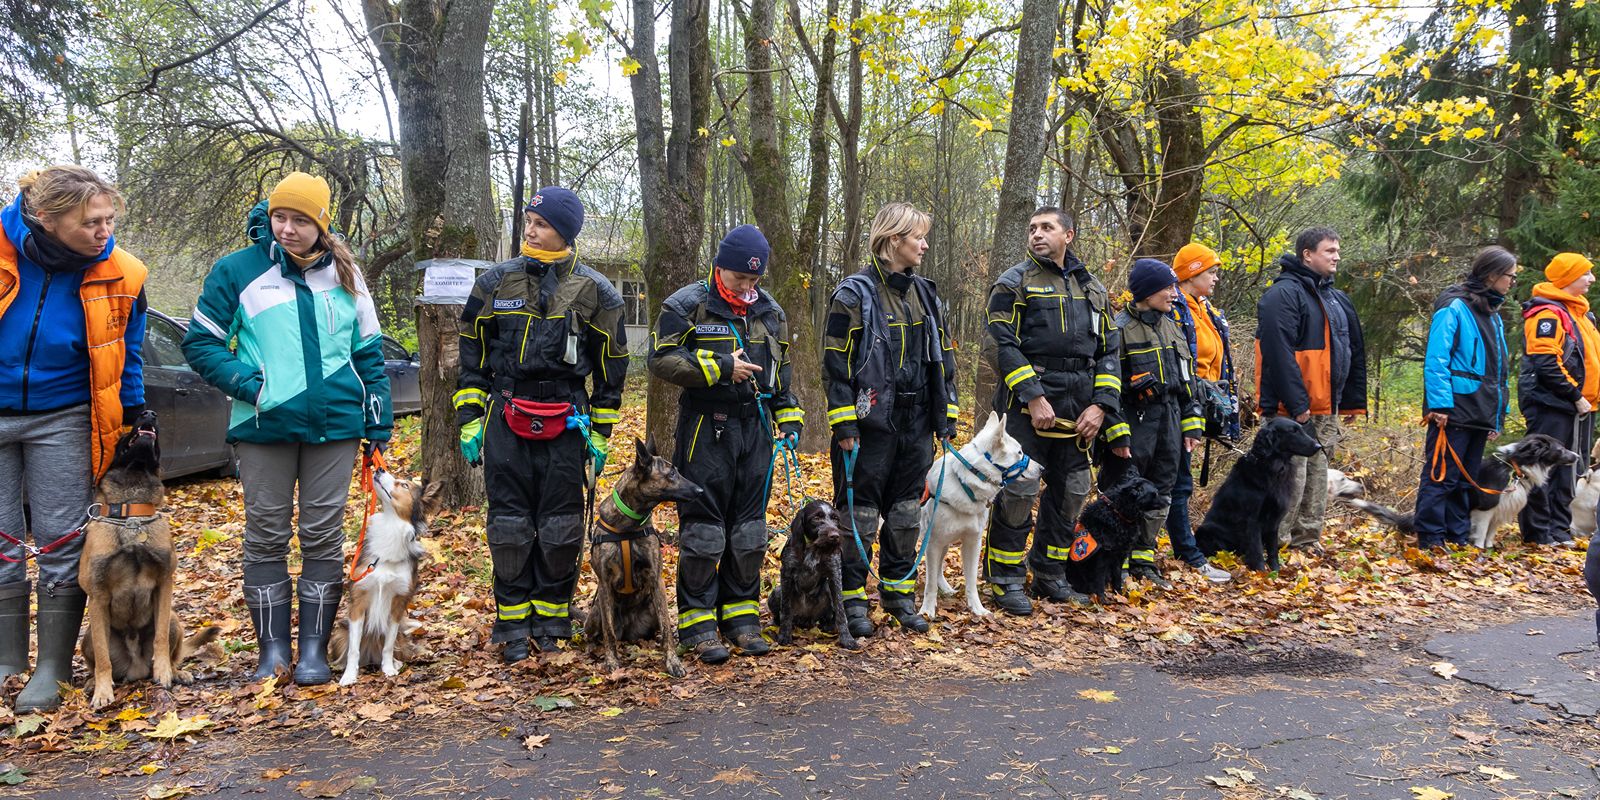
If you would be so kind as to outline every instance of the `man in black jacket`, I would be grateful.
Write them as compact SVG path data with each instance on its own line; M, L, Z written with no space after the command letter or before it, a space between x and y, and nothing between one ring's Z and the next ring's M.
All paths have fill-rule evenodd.
M1340 258L1339 234L1324 226L1303 230L1296 238L1294 253L1281 256L1278 263L1282 271L1258 302L1257 356L1258 404L1263 416L1287 416L1303 424L1325 447L1318 455L1296 459L1290 509L1280 528L1280 540L1287 539L1290 546L1321 554L1320 539L1326 512L1326 468L1340 435L1339 415L1351 422L1356 414L1366 414L1366 359L1360 323L1349 297L1332 286Z

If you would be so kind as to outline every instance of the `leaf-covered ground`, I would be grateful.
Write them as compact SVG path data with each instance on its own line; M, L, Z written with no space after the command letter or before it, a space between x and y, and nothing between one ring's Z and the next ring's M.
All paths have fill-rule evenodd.
M888 629L858 652L844 651L817 630L763 659L738 658L711 669L691 663L688 677L674 681L659 670L660 658L650 649L626 648L624 668L613 673L577 639L570 648L507 668L488 639L493 612L482 508L461 509L436 518L413 616L423 624L416 635L429 656L392 679L368 671L354 687L296 687L286 679L253 682L254 639L239 589L239 551L243 522L238 484L230 480L179 482L169 490L168 507L182 555L176 603L186 626L220 625L223 637L192 665L196 682L166 691L143 685L118 687L116 704L99 713L88 710L80 666L77 686L56 714L15 716L7 705L21 685L20 678L6 678L0 698L0 781L35 789L64 774L151 775L151 797L204 793L180 780L186 765L246 749L254 736L331 735L357 746L376 732L423 730L524 737L527 748L541 747L544 727L624 714L632 708L759 692L845 693L852 682L916 670L1022 680L1039 670L1072 669L1090 662L1195 660L1222 651L1247 655L1330 642L1346 650L1405 648L1441 630L1586 607L1581 550L1523 546L1513 531L1499 550L1423 553L1404 545L1394 534L1337 509L1328 526L1326 557L1290 554L1280 574L1254 575L1223 559L1239 578L1232 585L1214 586L1169 559L1170 592L1132 592L1125 602L1085 611L1047 603L1031 618L972 618L958 597L941 603L941 619L925 637ZM1365 480L1373 497L1404 507L1419 469L1415 428L1354 430L1337 462ZM789 494L779 478L768 521L783 526L801 494L827 495L826 456L805 455L803 484ZM416 452L416 422L402 422L390 461L403 472ZM770 544L765 581L775 580L781 533ZM365 495L354 492L347 529L353 539ZM583 608L594 589L586 565L574 607ZM619 435L640 433L643 413L625 414ZM341 787L298 786L301 794L316 796ZM959 588L959 572L953 552L945 569ZM662 509L656 524L675 528L671 509ZM602 479L602 491L623 467L614 463ZM666 562L671 575L677 551L669 544ZM1203 491L1194 514L1205 511Z

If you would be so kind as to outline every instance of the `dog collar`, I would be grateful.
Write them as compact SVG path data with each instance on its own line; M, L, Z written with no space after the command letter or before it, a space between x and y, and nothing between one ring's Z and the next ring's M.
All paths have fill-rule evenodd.
M150 503L106 503L103 507L105 517L113 519L128 519L138 517L151 517L157 515L157 507Z
M613 503L617 510L625 516L637 522L645 521L646 515L641 513L636 512L627 505L622 499L618 491L613 488L612 497Z

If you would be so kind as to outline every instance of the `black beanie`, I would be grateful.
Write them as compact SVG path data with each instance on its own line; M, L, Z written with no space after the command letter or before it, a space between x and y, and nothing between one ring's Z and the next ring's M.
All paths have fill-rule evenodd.
M764 236L756 226L746 224L733 228L721 242L713 262L716 267L730 271L760 276L764 274L770 255L770 247Z
M525 209L542 217L562 238L568 246L572 245L580 232L584 222L584 206L575 193L565 188L552 186L541 188L535 193Z
M1168 264L1155 259L1142 258L1135 261L1128 282L1128 287L1134 302L1138 302L1177 283L1176 274Z

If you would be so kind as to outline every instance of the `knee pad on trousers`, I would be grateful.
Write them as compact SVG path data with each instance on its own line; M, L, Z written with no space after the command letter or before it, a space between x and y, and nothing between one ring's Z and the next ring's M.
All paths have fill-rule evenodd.
M1164 526L1169 508L1165 506L1160 509L1146 512L1142 522L1142 530L1149 541L1154 541Z
M497 517L489 520L486 527L486 535L496 579L503 581L514 581L527 566L535 541L535 531L531 520L525 517Z
M877 541L877 536L881 523L877 508L858 506L854 510L853 519L856 531L860 536L862 543L869 548Z
M729 536L729 546L735 559L744 573L758 576L766 553L767 545L767 532L764 520L753 520L735 525Z
M904 554L914 553L917 548L921 525L919 503L914 500L906 500L895 503L890 509L887 521L888 535L892 540L898 552Z
M701 586L714 579L724 551L725 535L720 523L693 522L682 525L680 533L681 553L679 563L679 575L684 584L690 586Z
M576 515L559 515L548 517L539 527L537 540L553 579L560 581L569 579L575 575L583 537L581 518Z
M1017 481L1004 487L998 495L994 511L995 520L1006 527L1014 529L1029 527L1029 519L1040 488L1039 480L1033 479Z
M1059 510L1063 518L1069 522L1075 522L1080 514L1090 491L1093 477L1088 469L1084 469L1067 474L1063 480L1063 496Z

